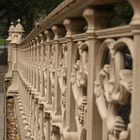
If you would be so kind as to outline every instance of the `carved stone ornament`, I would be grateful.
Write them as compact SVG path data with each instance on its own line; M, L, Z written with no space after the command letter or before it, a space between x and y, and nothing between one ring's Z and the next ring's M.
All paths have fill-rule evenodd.
M86 43L80 41L80 42L77 43L78 48L76 61L74 66L74 70L73 71L71 80L72 84L72 89L76 103L77 103L78 120L81 125L85 124L84 123L84 117L85 113L84 109L86 108L87 102L86 95L87 97L87 79L88 71L87 73L88 63L88 47Z
M106 120L108 131L108 136L109 140L129 140L130 134L130 112L131 104L130 99L131 101L132 87L132 69L133 47L133 43L131 39L127 38L124 38L117 41L110 39L106 40L102 45L99 53L98 62L97 61L98 66L95 84L95 87L94 92L96 96L96 102L100 115L103 120ZM126 113L126 109L130 111L127 111Z
M51 51L52 49L52 54L49 60L50 66L49 64L49 69L51 84L51 92L52 102L53 102L55 94L54 96L54 89L55 75L55 46L52 46Z
M62 52L59 64L58 73L58 77L61 93L61 104L64 109L66 106L66 99L67 87L66 89L67 85L66 86L67 82L67 46L68 45L64 44L62 46Z

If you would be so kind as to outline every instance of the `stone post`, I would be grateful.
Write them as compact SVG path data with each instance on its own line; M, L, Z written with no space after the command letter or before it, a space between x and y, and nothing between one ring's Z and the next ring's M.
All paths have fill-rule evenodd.
M10 42L13 48L12 51L12 68L13 72L12 83L8 89L7 96L14 95L18 93L18 75L17 70L18 72L17 68L18 54L18 43L19 45L22 39L22 36L24 31L23 27L20 22L20 19L18 19L17 23L18 21L18 23L15 28L14 33L14 37L12 41Z
M10 42L13 40L15 27L14 26L12 21L11 23L11 27L10 25L9 29L8 33L9 31L9 35L7 39L8 43L8 71L5 76L5 83L6 81L8 85L7 86L9 86L11 82L12 78L12 46ZM5 87L7 88L9 87Z
M131 116L130 121L131 119L131 140L139 140L140 138L140 108L139 110L140 104L140 93L139 95L140 89L140 69L139 71L140 63L140 1L138 0L128 0L132 6L134 11L134 15L130 24L131 24L133 34L134 38L134 50L133 67L133 88L132 101Z

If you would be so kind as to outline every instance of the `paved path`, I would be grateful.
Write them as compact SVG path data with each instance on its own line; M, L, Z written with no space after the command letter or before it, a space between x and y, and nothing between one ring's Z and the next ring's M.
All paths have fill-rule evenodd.
M1 65L0 66L0 140L5 140L5 102L4 87L4 75L7 70L7 66Z

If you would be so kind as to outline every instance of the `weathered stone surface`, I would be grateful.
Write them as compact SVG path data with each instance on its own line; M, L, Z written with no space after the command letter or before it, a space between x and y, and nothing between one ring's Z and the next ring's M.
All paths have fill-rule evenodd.
M6 112L7 116L6 115L7 123L7 140L20 140L19 129L18 130L18 125L16 117L15 110L14 98L7 98L7 114Z

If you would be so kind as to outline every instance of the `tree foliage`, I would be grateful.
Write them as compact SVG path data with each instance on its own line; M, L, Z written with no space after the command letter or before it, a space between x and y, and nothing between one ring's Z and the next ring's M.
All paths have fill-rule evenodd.
M24 25L26 33L29 33L33 27L36 21L37 21L45 16L56 7L59 3L63 1L63 0L28 0L0 0L0 26L1 24L0 29L4 32L1 32L0 36L5 36L6 30L7 30L9 26L11 21L15 21L14 22L19 18L21 19Z
M112 27L116 26L120 26L128 24L130 22L133 15L133 10L130 4L128 3L123 3L123 4L115 6L113 10L114 11L114 15L112 21L111 20L111 25Z

